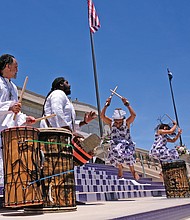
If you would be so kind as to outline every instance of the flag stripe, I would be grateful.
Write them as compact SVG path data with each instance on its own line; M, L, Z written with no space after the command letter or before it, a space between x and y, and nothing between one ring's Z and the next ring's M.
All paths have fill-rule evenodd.
M94 33L100 28L100 22L98 16L96 12L95 7L92 1L93 0L88 0L88 11L89 25L91 32Z

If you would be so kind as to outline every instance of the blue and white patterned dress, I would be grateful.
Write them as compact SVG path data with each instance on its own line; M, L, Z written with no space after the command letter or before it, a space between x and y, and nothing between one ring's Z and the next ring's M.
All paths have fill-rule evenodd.
M174 160L179 159L179 157L178 152L174 149L170 149L166 146L167 144L167 134L157 134L156 132L155 137L155 139L153 144L150 150L149 155L155 159L158 159L160 161Z
M112 122L111 133L111 142L110 140L111 145L110 150L108 154L108 159L112 165L116 166L116 168L118 164L123 164L125 163L132 166L135 162L134 153L135 155L135 143L132 141L130 133L130 129L128 127L126 123L126 121L125 119L123 125L119 128L113 125L114 121Z

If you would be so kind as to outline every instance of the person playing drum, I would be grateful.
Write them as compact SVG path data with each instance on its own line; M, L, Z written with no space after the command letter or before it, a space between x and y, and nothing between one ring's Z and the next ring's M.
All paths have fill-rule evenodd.
M30 125L35 123L35 118L31 116L28 116L22 113L21 112L21 103L18 102L18 91L16 86L11 80L12 78L16 78L18 70L18 64L16 59L13 55L7 54L3 54L0 58L0 132L7 128L8 128L16 126L26 125L24 124ZM3 173L3 169L2 160L2 150L0 150L0 168ZM15 116L16 113L16 118Z
M167 124L162 123L157 126L155 130L156 130L155 135L155 139L153 144L149 152L150 157L159 160L160 163L162 163L162 161L175 160L180 158L176 149L170 149L167 147L167 143L169 142L173 143L179 138L182 133L182 129L178 128L178 132L176 136L175 131L177 127L177 124L174 120L173 122L173 126L171 127ZM163 175L161 171L160 176L160 177L163 181Z
M21 103L18 102L18 91L16 86L11 80L11 78L16 78L18 70L18 65L17 61L14 56L7 54L5 54L0 57L0 123L1 125L0 130L2 130L5 128L19 125L28 124L34 124L35 122L35 118L31 116L27 116L19 111L21 111ZM13 120L15 113L17 117Z
M84 137L80 135L77 131L80 131L80 127L87 124L91 121L97 117L95 113L96 112L90 111L92 112L85 113L84 118L82 121L74 120L76 119L76 115L75 110L73 105L67 96L71 94L71 87L67 80L63 77L58 77L53 81L51 90L46 97L45 100L43 108L43 116L47 116L53 114L57 115L54 117L43 120L40 123L40 127L43 128L51 127L58 128L64 128L68 129L72 132L74 137L72 141L74 145L74 150L75 152L75 147L82 149L78 144L80 145L80 138L84 139ZM85 161L87 162L87 158L91 158L91 156L85 153L83 153L87 155L83 155L81 152L81 156L86 158ZM79 162L74 153L74 159L77 165ZM82 165L83 163L79 164Z

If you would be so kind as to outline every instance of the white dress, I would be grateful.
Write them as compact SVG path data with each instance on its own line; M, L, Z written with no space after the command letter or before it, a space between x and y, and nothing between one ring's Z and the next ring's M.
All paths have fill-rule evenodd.
M167 134L159 134L155 133L155 139L153 144L149 152L150 157L154 157L153 158L158 160L162 162L162 161L175 160L179 159L179 157L178 153L176 149L169 149L167 146Z
M111 145L110 150L108 154L108 159L112 165L114 165L116 168L118 164L125 164L132 166L134 165L135 161L134 154L135 156L135 144L132 140L130 133L130 130L126 122L126 120L125 119L121 127L119 128L118 128L114 125L114 121L112 121L111 134L111 142L110 140Z

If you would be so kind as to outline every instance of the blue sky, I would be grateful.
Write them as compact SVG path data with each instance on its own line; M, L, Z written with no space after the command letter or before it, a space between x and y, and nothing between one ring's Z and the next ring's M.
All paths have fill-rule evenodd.
M167 72L168 67L173 74L172 83L180 126L183 130L182 139L183 143L190 149L190 49L190 0L93 0L101 23L101 28L94 35L94 41L101 108L113 88L118 84L118 93L128 98L137 115L136 119L130 130L137 147L150 149L154 139L154 129L157 124L157 119L166 113L175 119ZM70 83L72 87L71 100L77 99L97 107L91 52L87 11L87 0L81 0L10 0L1 2L1 22L0 49L1 53L11 53L16 57L19 63L19 72L15 84L21 87L27 75L29 78L26 89L45 96L49 92L53 79L59 76L64 76ZM114 108L119 107L125 108L119 98L114 96L106 114L111 117ZM174 144L168 146L174 147Z

